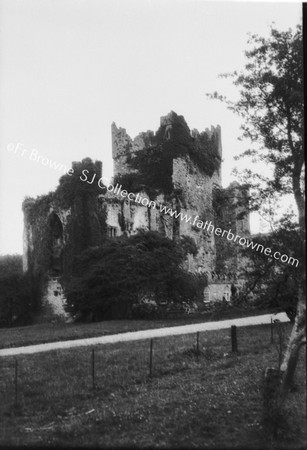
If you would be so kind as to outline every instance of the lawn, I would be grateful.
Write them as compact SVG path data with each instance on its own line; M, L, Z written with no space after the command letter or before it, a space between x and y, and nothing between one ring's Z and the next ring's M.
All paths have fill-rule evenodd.
M173 319L149 320L114 320L92 323L63 323L59 322L51 323L41 323L30 326L7 328L0 328L0 348L13 347L65 340L81 339L125 332L181 325L234 318L255 315L259 315L268 313L267 309L264 311L233 308L231 310L218 312L186 316Z
M153 355L152 378L149 377L149 357L150 341L146 340L67 350L18 357L18 388L16 405L14 380L15 366L15 357L1 358L0 387L0 446L22 445L32 446L107 447L152 447L177 448L181 447L198 448L303 448L307 442L305 431L306 413L305 357L302 353L296 376L295 390L289 394L284 413L289 423L275 442L271 441L262 422L262 389L263 369L268 366L276 366L278 361L277 344L270 344L270 326L254 326L238 328L238 353L232 355L229 329L200 333L200 355L195 353L196 335L189 335L161 338L153 340ZM94 386L93 379L92 352L93 348L95 353ZM290 333L290 324L282 324L286 336Z

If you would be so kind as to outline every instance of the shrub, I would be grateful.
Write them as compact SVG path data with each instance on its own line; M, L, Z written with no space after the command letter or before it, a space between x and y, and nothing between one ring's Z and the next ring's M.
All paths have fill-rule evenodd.
M76 259L74 275L70 280L63 283L67 299L67 311L82 320L100 320L108 318L119 318L132 316L137 309L132 307L140 302L145 296L157 300L162 298L169 302L173 301L179 303L184 301L189 302L197 300L202 294L204 283L203 278L186 272L180 267L185 256L181 246L155 232L141 232L128 238L124 236L108 240L101 246L88 249L80 257ZM151 308L143 302L145 311Z
M22 257L19 255L8 255L0 258L0 283L1 287L0 292L0 327L7 327L17 325L26 325L32 323L40 308L41 288L41 283L40 279L34 277L29 274L22 274Z

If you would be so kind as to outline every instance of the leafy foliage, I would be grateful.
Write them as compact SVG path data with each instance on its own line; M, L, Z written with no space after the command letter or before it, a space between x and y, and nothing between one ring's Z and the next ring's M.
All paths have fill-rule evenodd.
M233 82L240 90L240 97L238 101L232 101L217 93L207 95L211 98L219 99L227 104L228 108L242 118L242 138L248 138L252 144L257 144L257 148L253 146L237 158L248 157L254 162L263 162L272 168L272 176L266 176L261 173L256 173L249 169L240 174L243 181L248 183L251 187L251 206L257 210L262 209L266 200L270 200L271 204L276 205L276 200L285 194L290 193L294 194L298 207L302 209L303 198L302 191L303 167L304 163L303 144L303 64L302 29L298 25L295 31L290 30L283 32L271 28L271 36L267 39L254 35L250 36L248 44L253 47L246 53L247 62L244 71L221 75L232 78Z
M26 196L23 205L23 209L32 227L33 243L33 247L28 249L29 271L42 280L48 271L51 263L51 237L46 219L50 210L50 206L54 198L54 193L50 193L46 195L40 196L35 200Z
M97 183L100 177L100 166L98 162L94 162L89 158L84 158L81 163L74 164L73 173L64 175L60 178L58 186L55 193L56 198L59 200L63 208L68 208L72 206L76 198L80 196L95 196L106 192L100 188Z
M240 96L238 101L232 101L216 93L208 96L226 102L228 108L237 114L242 118L242 138L247 138L258 146L247 150L238 158L247 157L260 164L264 162L267 166L272 168L272 175L268 176L247 169L241 173L241 180L250 186L250 203L251 209L258 210L268 219L274 232L269 236L271 247L279 242L279 249L284 245L279 236L289 236L289 226L284 226L290 216L285 214L284 219L276 221L274 217L278 200L282 199L285 194L293 193L298 210L299 222L298 235L301 240L300 246L296 246L296 255L301 254L301 263L297 271L300 273L299 278L304 279L305 255L300 252L298 248L304 248L305 236L305 226L304 195L302 183L304 175L303 134L303 67L302 34L301 26L297 26L295 31L290 30L282 32L272 28L270 37L266 39L255 35L250 36L249 43L251 49L246 52L247 61L244 71L222 75L232 79L234 84L240 89ZM270 262L267 258L264 262L270 267ZM291 249L285 249L284 253L288 254ZM288 270L285 269L285 278ZM260 258L258 254L253 256Z
M209 136L205 132L200 134L196 137L192 137L189 129L184 119L174 113L174 119L172 126L170 138L166 138L166 125L161 125L155 136L151 138L151 143L131 157L130 165L136 172L131 174L117 175L114 182L122 185L127 191L134 192L145 190L152 198L162 192L165 194L171 194L173 189L172 179L173 165L173 159L180 157L189 157L199 168L202 171L210 176L220 167L220 158L217 151L218 145L215 135Z
M106 241L102 246L88 249L79 258L75 268L74 277L64 286L67 299L68 311L82 320L89 318L93 320L99 320L103 318L126 317L132 314L132 305L145 298L154 296L155 299L164 299L168 301L192 301L200 294L200 284L194 280L193 276L186 273L180 266L184 257L183 249L172 241L163 237L157 232L141 232L129 238L122 236L118 238Z
M25 325L30 324L33 320L40 307L40 297L41 293L39 280L35 279L28 274L22 274L22 257L19 255L0 256L0 326L5 327L15 325Z
M249 280L245 290L240 297L236 299L237 303L248 302L249 294L252 291L254 295L254 305L263 308L270 308L285 311L292 322L295 316L298 293L299 279L301 275L296 265L286 265L279 260L268 258L265 254L255 251L251 252L247 249L241 251L242 256L248 256L249 261L244 270L246 275ZM302 260L302 252L300 235L297 227L292 223L283 224L277 231L268 235L260 235L255 238L259 244L263 244L264 248L268 247L272 248L273 252L278 251L283 254Z
M55 214L60 211L65 213L67 222L66 227L65 251L63 253L63 275L68 277L72 271L74 263L74 258L80 254L88 247L102 241L106 233L106 212L104 207L100 204L98 195L106 192L98 184L101 174L101 166L99 162L94 162L89 158L85 158L79 163L75 163L72 172L61 177L56 191L40 197L36 199L26 198L23 203L24 211L32 228L33 241L33 249L28 248L29 256L29 271L39 277L47 276L51 266L52 256L52 236L51 211Z
M56 194L63 202L63 198L68 200L71 211L71 217L68 226L68 234L69 238L66 247L66 263L67 271L70 272L68 268L69 263L73 262L75 257L81 254L88 247L102 241L103 237L106 233L106 212L99 204L98 194L105 193L98 184L100 176L100 166L97 161L95 163L89 158L84 158L82 162L74 166L74 172L72 176L67 175L61 178ZM86 173L87 180L84 180L83 173Z
M194 239L187 235L182 235L180 239L180 245L182 249L185 256L187 256L188 253L193 254L191 255L196 256L198 249Z
M280 200L288 193L294 196L298 214L298 234L302 251L301 263L294 278L293 286L289 286L289 295L297 304L295 321L280 369L282 373L281 391L284 395L293 382L300 349L306 342L306 289L305 216L303 129L303 51L302 26L297 26L295 30L281 32L273 28L268 39L253 34L248 42L254 46L246 53L247 61L244 71L224 75L232 78L239 89L239 101L232 101L215 93L209 96L226 102L229 108L241 117L242 123L243 138L248 138L253 145L240 156L246 156L261 165L265 162L266 168L271 168L271 175L255 174L249 169L243 172L242 179L251 185L251 206L256 210L261 210L268 214L268 219L271 223ZM275 261L266 260L266 268L260 276L265 279ZM288 279L288 265L276 272L282 275L283 280ZM286 291L281 279L278 283L279 292ZM278 222L272 226L280 230ZM253 146L256 142L260 149Z
M15 255L0 255L0 277L2 278L6 276L9 276L13 274L22 274L22 256L17 254L13 254Z
M235 232L238 220L245 219L245 216L248 212L248 202L244 194L245 194L244 186L240 186L240 193L235 192L237 185L234 190L231 185L226 189L215 187L213 190L213 196L212 200L214 215L215 226L220 228L223 230L232 230L235 235ZM238 246L231 241L225 238L216 239L216 260L215 271L216 273L237 272L238 262L237 256ZM243 209L240 214L239 209Z

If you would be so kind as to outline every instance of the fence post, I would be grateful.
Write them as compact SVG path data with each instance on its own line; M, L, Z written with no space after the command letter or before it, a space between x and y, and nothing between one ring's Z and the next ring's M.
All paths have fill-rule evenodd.
M92 371L92 385L94 391L96 387L95 378L95 349L92 349L91 367Z
M271 316L271 325L270 329L271 333L271 344L274 343L274 338L273 331L274 333L273 327L273 323L274 325L273 320Z
M152 378L152 363L153 357L152 359L153 355L153 339L151 339L150 342L150 353L149 370L149 377Z
M197 362L199 358L199 332L197 332L197 340L196 344L197 358Z
M15 362L15 377L14 381L15 389L15 406L18 406L18 360L16 357Z
M231 328L231 336L232 352L236 352L238 351L237 340L237 332L236 334L237 327L234 325L232 325Z

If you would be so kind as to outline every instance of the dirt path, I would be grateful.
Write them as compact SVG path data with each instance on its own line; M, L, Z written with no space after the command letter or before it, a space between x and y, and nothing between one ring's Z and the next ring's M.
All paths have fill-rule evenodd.
M115 343L125 341L131 341L175 335L189 334L203 331L218 330L228 328L232 325L241 326L245 326L265 324L269 324L272 317L274 321L277 319L282 322L289 322L288 316L284 313L280 313L276 315L267 314L258 316L240 318L213 322L199 323L173 327L136 331L90 338L64 341L55 342L12 348L0 349L0 356L11 356L25 354L30 354L50 351L54 350L93 345Z

